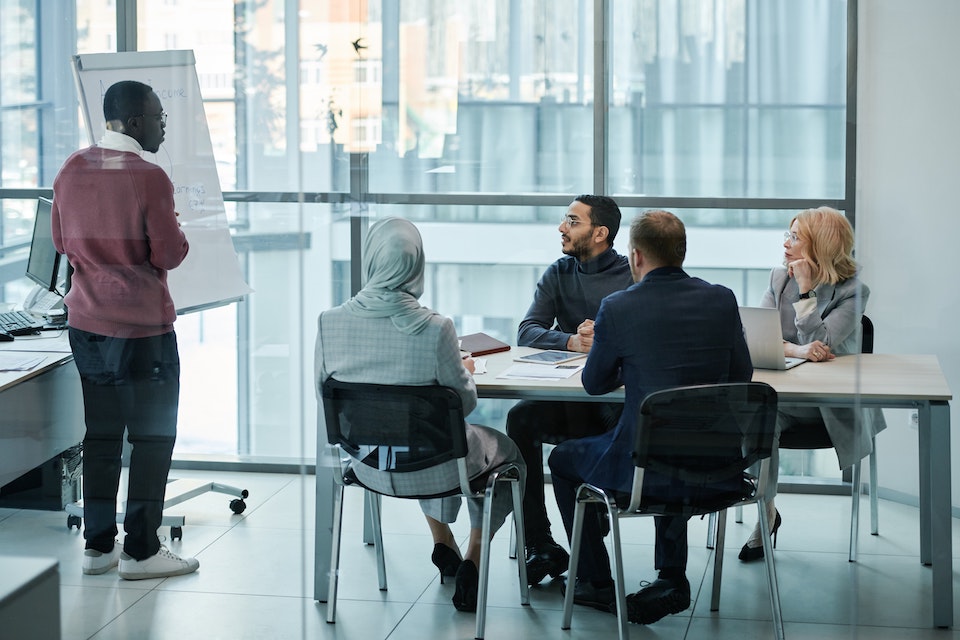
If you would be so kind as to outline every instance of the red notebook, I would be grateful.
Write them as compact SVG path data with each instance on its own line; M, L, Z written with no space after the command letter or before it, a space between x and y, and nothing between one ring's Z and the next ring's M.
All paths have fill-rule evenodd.
M470 353L471 356L476 357L510 350L511 346L484 333L474 333L460 337L460 350Z

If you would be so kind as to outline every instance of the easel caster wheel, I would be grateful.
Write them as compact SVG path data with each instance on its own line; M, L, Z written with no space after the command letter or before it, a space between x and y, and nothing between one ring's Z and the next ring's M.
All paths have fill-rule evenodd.
M229 506L234 514L240 514L244 512L246 506L245 502L241 499L234 499L230 501Z
M72 529L75 525L78 530L82 529L81 528L82 520L80 516L72 515L68 515L67 524L68 530Z
M182 540L182 527L176 526L171 526L170 531L171 536L171 540Z

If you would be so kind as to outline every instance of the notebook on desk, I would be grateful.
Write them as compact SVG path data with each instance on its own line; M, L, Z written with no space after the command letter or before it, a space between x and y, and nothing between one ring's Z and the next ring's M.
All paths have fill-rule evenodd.
M759 369L788 370L807 361L803 358L784 357L782 333L778 309L773 308L739 307L740 314L745 336L753 367Z
M511 346L482 332L465 335L459 338L461 351L468 353L473 357L476 357L510 350Z

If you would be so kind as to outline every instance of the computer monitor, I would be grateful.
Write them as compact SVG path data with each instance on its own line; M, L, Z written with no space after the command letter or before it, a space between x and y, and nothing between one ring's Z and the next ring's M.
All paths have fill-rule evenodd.
M26 276L48 291L57 291L61 262L61 256L56 250L53 243L51 228L51 212L52 204L51 200L41 197L38 201L31 245L26 271Z

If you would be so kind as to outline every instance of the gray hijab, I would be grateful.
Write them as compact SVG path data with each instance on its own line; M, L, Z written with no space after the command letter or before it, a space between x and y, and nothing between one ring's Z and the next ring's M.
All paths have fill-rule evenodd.
M389 317L396 328L404 334L416 334L423 330L436 313L417 302L424 290L424 271L425 261L420 233L415 225L405 219L390 217L376 222L369 230L364 244L363 259L364 286L357 294L343 305L349 313L367 318Z

